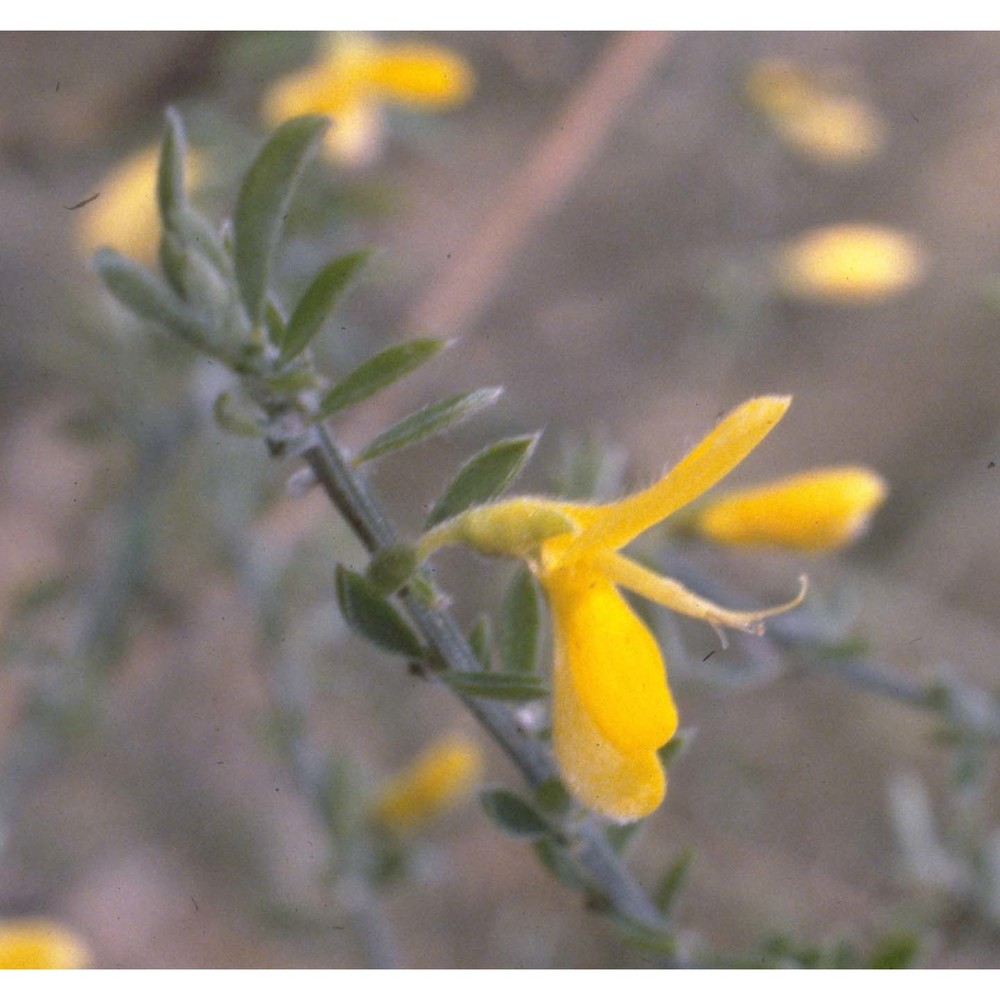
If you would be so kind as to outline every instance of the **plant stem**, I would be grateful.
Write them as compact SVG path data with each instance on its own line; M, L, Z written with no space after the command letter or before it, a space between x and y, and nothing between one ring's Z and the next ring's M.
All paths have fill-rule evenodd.
M311 428L302 454L332 502L369 552L399 544L400 538L375 498L320 424ZM609 905L621 915L655 929L667 930L667 923L608 842L599 825L591 818L566 831L567 838L578 843L578 858ZM454 693L507 754L533 789L559 773L545 745L525 732L515 715L507 706L494 702ZM427 605L409 589L401 595L406 608L430 648L448 669L468 672L480 669L476 657L453 617L441 607Z

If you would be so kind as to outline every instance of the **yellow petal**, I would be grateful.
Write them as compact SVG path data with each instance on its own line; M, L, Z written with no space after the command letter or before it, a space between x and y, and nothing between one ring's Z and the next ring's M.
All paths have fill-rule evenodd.
M474 75L468 64L455 53L441 46L419 43L406 43L384 47L368 68L368 78L373 88L386 99L413 107L435 109L449 107L465 101L471 95L474 83Z
M752 104L765 115L777 134L798 152L814 160L835 164L848 164L868 159L880 150L884 143L884 127L875 112L857 97L835 90L823 79L799 66L780 60L762 60L755 64L747 77L746 92Z
M782 604L754 611L736 611L722 608L688 590L675 580L652 572L618 553L608 552L597 557L598 566L617 584L680 613L707 621L713 625L736 628L745 631L762 632L761 622L766 618L791 610L799 604L805 596L807 584L804 576L799 578L800 590L796 597Z
M562 631L556 618L555 640L556 652L553 673L553 749L564 780L571 792L586 806L618 822L634 821L654 811L663 800L666 784L663 768L655 751L647 748L626 754L610 742L592 720L579 697Z
M349 111L352 107L369 99L371 89L368 78L369 69L377 55L377 48L372 39L360 34L346 33L328 38L319 57L315 63L298 72L281 79L269 89L265 96L262 110L265 118L272 124L278 124L292 117L307 114L327 114L336 117Z
M813 470L753 488L730 493L707 503L694 517L693 528L698 534L720 543L742 545L772 545L811 551L827 550L852 542L866 527L874 512L886 497L888 488L883 478L869 469L858 467L839 467Z
M40 918L24 918L0 921L0 970L29 969L77 969L86 967L90 961L89 951L78 936L66 927L51 920Z
M777 280L782 291L790 297L839 302L867 303L899 293L915 285L922 278L925 267L923 252L912 237L897 230L863 224L841 224L809 231L781 249L775 263Z
M667 742L676 730L677 714L666 680L665 666L654 637L603 573L586 564L576 564L540 576L551 605L557 644L571 675L573 688L584 712L606 742L627 755L654 750Z
M423 752L410 766L386 783L372 806L372 815L375 820L388 828L403 832L423 824L448 808L471 790L478 780L482 767L482 754L477 744L459 734L442 739Z
M618 502L602 505L597 516L577 537L566 553L567 558L577 558L586 551L619 548L706 491L739 464L766 436L783 416L791 401L789 396L766 396L751 399L731 412L677 465L655 484Z

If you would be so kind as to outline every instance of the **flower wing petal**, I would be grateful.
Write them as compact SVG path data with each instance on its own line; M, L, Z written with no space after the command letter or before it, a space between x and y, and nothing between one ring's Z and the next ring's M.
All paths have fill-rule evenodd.
M587 564L561 568L541 576L552 608L557 647L571 677L574 691L583 711L606 742L626 754L653 751L668 741L677 727L677 713L667 684L664 663L655 639L604 573Z
M599 565L615 583L677 612L707 621L714 625L731 627L753 632L762 631L761 622L766 618L792 609L803 600L806 590L806 577L799 577L800 589L795 598L780 605L753 611L736 611L723 608L693 593L671 578L659 575L641 566L630 559L617 553L609 552L600 554L597 561Z
M583 804L619 822L629 822L647 815L658 807L665 794L666 780L655 750L643 749L627 755L610 743L593 721L580 700L558 626L556 632L556 653L553 677L553 748L563 777L570 790Z
M735 468L763 439L781 419L791 402L790 396L765 396L749 400L731 412L693 449L657 483L618 502L603 505L601 512L577 537L565 555L572 560L588 550L617 549L703 493Z

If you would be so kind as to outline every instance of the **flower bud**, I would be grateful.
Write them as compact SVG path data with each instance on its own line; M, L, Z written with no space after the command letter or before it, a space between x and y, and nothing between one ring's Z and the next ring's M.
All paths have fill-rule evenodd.
M0 921L0 969L72 969L83 968L90 963L89 951L78 936L63 925L44 918L24 918Z
M694 532L713 541L725 544L775 546L810 551L828 550L847 544L863 532L874 512L887 495L887 484L876 472L860 467L840 467L814 470L752 488L726 494L691 513Z
M376 797L371 809L371 815L377 823L396 832L405 832L424 824L449 808L470 792L478 780L482 769L482 754L477 744L460 735L452 735L433 744L408 767L387 782Z
M777 280L782 291L790 297L835 302L869 303L897 294L915 285L924 273L924 258L921 249L909 235L892 229L862 224L841 224L809 231L785 246L775 261Z

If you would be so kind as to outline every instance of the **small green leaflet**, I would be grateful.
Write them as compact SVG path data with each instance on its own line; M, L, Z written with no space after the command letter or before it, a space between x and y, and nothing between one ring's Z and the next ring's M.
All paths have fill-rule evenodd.
M440 671L434 675L454 690L466 696L488 699L511 701L529 701L541 699L548 695L548 687L539 679L533 675L448 671Z
M411 372L435 356L448 342L436 339L418 339L395 345L377 354L361 365L324 395L318 409L318 415L322 419L368 398Z
M530 458L540 436L536 434L503 439L488 446L470 458L461 468L432 510L425 525L425 531L471 507L488 502L503 492L513 481Z
M354 460L354 464L358 465L393 451L415 444L452 427L496 402L502 394L502 387L492 387L453 395L426 406L404 418L378 436L364 448Z
M339 564L336 570L336 594L341 613L351 628L372 642L391 652L415 659L423 659L424 651L415 633L392 604L380 594L374 585L363 576Z
M520 838L535 839L543 836L550 832L549 824L545 820L531 805L514 793L505 789L486 789L480 793L480 800L484 810L492 821L501 829L509 835Z
M540 598L537 585L530 571L522 566L517 571L505 595L499 621L497 644L503 669L509 673L532 674L537 670L540 623L541 623Z
M293 311L281 340L277 342L280 350L279 362L284 364L296 357L306 348L318 332L354 278L370 257L370 251L360 251L332 261L320 270L299 300Z
M323 116L311 115L290 119L276 130L247 172L238 195L233 224L235 273L242 300L252 324L257 325L263 319L270 268L281 234L293 192L309 155L329 125L329 120Z

